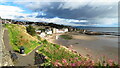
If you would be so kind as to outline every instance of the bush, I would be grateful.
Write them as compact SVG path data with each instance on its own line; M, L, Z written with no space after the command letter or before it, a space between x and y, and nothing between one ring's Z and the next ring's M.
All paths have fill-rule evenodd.
M36 39L41 40L41 37L39 36L36 37L38 38Z
M48 44L48 41L46 39L41 42L44 44Z
M43 32L45 32L45 29L41 28L37 29L40 30Z
M27 27L26 28L27 32L31 35L34 36L36 34L35 29L36 28L34 28L30 25Z

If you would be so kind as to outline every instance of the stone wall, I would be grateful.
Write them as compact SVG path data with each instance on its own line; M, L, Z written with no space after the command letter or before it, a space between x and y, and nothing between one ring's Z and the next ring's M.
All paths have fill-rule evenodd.
M4 29L2 28L2 24L0 20L0 67L3 66L14 66L10 56L9 51L6 50L3 42L3 37Z

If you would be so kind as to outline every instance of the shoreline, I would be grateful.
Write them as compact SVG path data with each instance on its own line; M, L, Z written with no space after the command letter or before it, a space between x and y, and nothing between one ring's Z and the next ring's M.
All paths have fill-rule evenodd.
M69 50L69 48L70 48L76 51L80 54L84 56L90 55L91 57L92 55L92 59L95 60L102 59L104 55L106 58L106 60L113 59L117 64L118 62L118 49L117 42L118 42L116 37L107 37L93 36L89 35L81 34L74 32L73 33L69 32L70 33L66 33L64 34L68 34L73 36L73 39L69 40L65 40L60 38L56 40L55 37L57 35L63 35L61 34L55 34L46 38L46 40L47 40L52 43L58 44L63 46L67 46ZM113 40L116 39L115 41Z

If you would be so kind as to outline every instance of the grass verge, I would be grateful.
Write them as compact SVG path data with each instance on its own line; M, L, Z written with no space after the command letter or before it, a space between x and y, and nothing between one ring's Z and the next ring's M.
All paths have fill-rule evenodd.
M72 38L72 36L70 35L60 35L60 37L67 40L71 40Z

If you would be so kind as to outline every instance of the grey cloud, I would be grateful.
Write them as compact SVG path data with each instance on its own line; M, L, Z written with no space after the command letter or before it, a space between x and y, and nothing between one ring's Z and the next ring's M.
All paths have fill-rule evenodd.
M33 11L33 12L37 12L42 11L47 14L44 16L43 16L39 14L35 17L38 18L52 18L56 17L68 19L72 19L83 20L89 20L88 24L94 24L103 23L101 22L104 21L102 18L107 18L108 20L108 18L112 19L110 18L115 18L115 20L118 15L118 7L117 2L108 4L107 2L102 4L103 3L98 3L97 1L98 5L95 3L90 2L86 2L85 4L85 1L83 5L81 2L79 6L79 3L75 2L73 2L67 3L67 6L66 3L67 2L37 2L37 3L35 2L33 3L28 3L26 7ZM80 23L82 24L86 24L88 23ZM102 19L102 21L100 21L101 19ZM71 22L74 23L76 22ZM77 22L76 24L78 24Z
M47 14L46 17L50 17L48 16L53 17L67 18L70 19L68 18L73 19L80 19L87 18L102 17L112 17L117 15L117 3L110 4L108 5L102 5L102 3L98 4L100 3L98 2L97 1L98 5L94 3L89 2L85 1L87 2L83 2L83 5L82 2L31 2L19 3L25 5L26 7L33 11L37 12L42 11L46 13ZM77 9L72 9L71 11L71 8L75 8ZM67 6L68 6L68 8L64 8ZM39 13L38 16L36 17L39 17ZM73 6L75 7L70 7ZM107 2L105 3L107 4Z
M45 9L48 11L44 11L47 15L55 17L58 16L56 17L71 19L78 19L89 18L102 17L100 18L105 17L112 17L117 15L117 5L109 5L111 6L107 5L96 7L95 8L90 6L89 7L89 3L88 5L84 5L84 7L72 10L68 9L57 8L62 4L64 4L64 2L54 2L52 3L51 4L51 5L47 7L43 8L45 7L37 9L40 10L45 10ZM107 9L110 7L113 7L111 9ZM49 7L54 7L52 9ZM73 3L75 3L74 1Z

